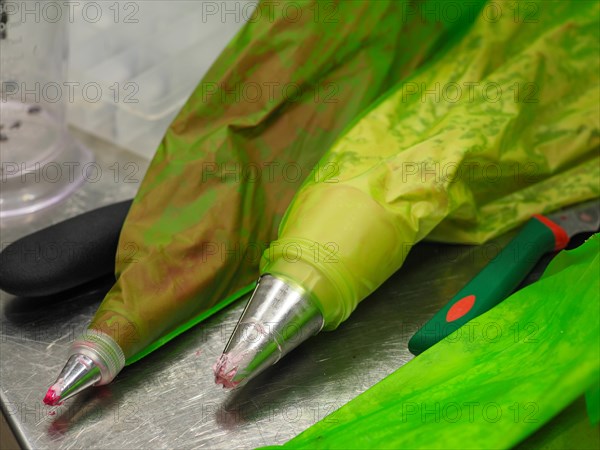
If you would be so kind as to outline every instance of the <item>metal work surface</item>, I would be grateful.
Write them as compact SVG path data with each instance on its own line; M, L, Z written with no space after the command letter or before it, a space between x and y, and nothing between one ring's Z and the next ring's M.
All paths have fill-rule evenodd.
M108 286L99 287L96 292L43 299L20 299L1 292L1 360L0 383L3 409L21 444L33 448L252 448L283 443L358 395L413 358L406 345L412 334L466 283L499 249L495 244L473 248L422 243L411 252L403 268L361 305L349 320L334 332L324 332L304 344L242 389L230 393L214 385L212 366L222 351L244 307L245 299L234 304L137 363L125 368L111 384L90 390L52 409L42 404L42 397L65 363L68 346L87 325ZM27 221L2 222L2 247L22 236L85 211L134 196L137 186L128 175L133 171L124 165L132 162L138 170L133 179L141 179L148 162L98 141L80 136L95 152L104 175L95 183L87 183L74 196L55 207L29 217ZM122 171L115 177L115 164ZM472 339L482 339L476 332Z

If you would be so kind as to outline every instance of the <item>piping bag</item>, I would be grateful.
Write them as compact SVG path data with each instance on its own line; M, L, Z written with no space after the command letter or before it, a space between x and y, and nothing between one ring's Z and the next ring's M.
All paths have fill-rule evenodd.
M456 331L351 401L281 447L272 448L342 449L369 448L483 449L496 448L511 448L538 429L533 445L523 448L598 448L598 416L580 417L580 425L575 428L567 422L554 422L552 430L540 427L598 383L600 375L600 345L597 337L600 331L598 286L600 282L600 235L596 234L576 249L561 252L550 262L541 279L517 292L477 319L483 324L494 324L494 328L500 331L495 339L473 339L470 334ZM514 334L515 329L529 331Z
M116 257L116 282L96 313L87 332L73 343L66 366L48 392L45 402L52 405L92 385L107 384L123 368L253 289L261 253L276 236L277 227L296 190L343 129L376 98L427 60L448 37L453 27L437 20L406 13L409 2L389 1L368 2L364 1L325 2L303 2L297 6L302 11L292 20L286 12L285 3L259 3L256 8L264 8L254 21L246 24L214 64L171 125L159 147L125 221Z
M533 2L538 12L535 22L521 23L506 13L492 22L483 12L463 38L408 79L400 83L342 135L318 164L319 176L308 178L295 196L280 226L279 236L263 254L260 269L261 279L214 369L216 382L231 388L242 385L321 329L332 330L349 317L358 304L400 268L410 248L421 239L478 245L527 221L532 215L600 196L599 122L599 3L579 1L577 9L567 2ZM515 7L512 2L494 2L505 12ZM320 167L335 166L338 172L327 175Z

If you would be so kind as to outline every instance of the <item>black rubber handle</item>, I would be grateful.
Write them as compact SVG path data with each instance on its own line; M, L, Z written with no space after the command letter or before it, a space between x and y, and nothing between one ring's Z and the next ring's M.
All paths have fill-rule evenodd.
M70 289L114 272L116 254L120 232L132 202L128 200L87 212L29 235L7 246L0 254L0 289L17 296L28 297L47 296Z

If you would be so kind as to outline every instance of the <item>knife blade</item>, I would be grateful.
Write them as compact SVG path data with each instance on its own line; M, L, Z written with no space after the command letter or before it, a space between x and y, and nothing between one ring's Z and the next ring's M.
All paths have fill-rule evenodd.
M562 250L568 245L570 238L579 233L596 231L600 226L600 199L595 199L546 215L534 215L512 241L442 308L423 326L410 339L408 346L411 353L418 355L455 331L474 318L486 312L506 298L521 282L545 253Z

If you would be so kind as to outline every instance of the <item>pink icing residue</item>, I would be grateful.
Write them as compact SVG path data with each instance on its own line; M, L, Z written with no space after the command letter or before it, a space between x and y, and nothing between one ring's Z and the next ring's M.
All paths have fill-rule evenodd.
M238 386L239 381L232 381L238 370L239 361L233 361L237 358L229 358L229 354L222 354L213 367L215 378L215 384L220 384L227 389L232 389Z
M43 400L44 404L48 405L49 406L55 406L59 405L60 397L54 389L54 385L48 389L48 390Z

